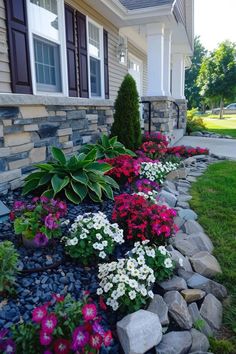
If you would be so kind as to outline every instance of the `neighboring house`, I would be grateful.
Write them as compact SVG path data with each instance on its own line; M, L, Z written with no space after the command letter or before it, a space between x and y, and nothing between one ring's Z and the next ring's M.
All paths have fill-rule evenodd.
M152 129L162 129L170 134L184 131L185 123L186 103L184 93L185 68L191 65L191 58L193 47L193 22L194 0L4 0L0 0L0 192L16 188L21 184L22 176L30 171L32 163L43 161L48 157L52 145L61 146L68 154L78 150L81 144L93 140L101 132L108 132L113 121L113 103L125 74L130 73L135 79L141 99L150 102L143 105L145 121L148 124L149 106L152 120Z

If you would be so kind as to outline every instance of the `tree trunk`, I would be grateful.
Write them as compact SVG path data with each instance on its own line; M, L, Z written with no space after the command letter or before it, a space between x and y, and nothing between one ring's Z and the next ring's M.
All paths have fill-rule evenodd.
M222 97L221 96L220 107L220 119L223 119L224 103L224 101Z

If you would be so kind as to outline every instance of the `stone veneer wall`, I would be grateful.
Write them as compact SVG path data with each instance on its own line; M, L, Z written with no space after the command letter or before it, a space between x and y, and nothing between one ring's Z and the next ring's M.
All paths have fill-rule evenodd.
M5 193L10 189L13 190L21 186L24 178L33 168L32 164L46 161L50 156L50 147L55 146L62 148L66 154L71 154L79 150L82 144L95 141L101 132L108 133L113 121L113 114L112 105L108 106L67 106L35 105L31 106L25 105L14 107L0 107L0 194Z

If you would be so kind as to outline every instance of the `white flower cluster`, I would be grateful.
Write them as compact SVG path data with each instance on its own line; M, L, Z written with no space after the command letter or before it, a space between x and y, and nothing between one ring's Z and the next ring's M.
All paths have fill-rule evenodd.
M155 204L159 203L157 202L158 192L154 190L153 191L143 192L138 192L134 194L136 194L143 197L151 202L151 203Z
M145 258L146 256L149 257L153 258L157 257L156 252L156 250L160 252L163 255L167 257L164 259L163 266L168 269L173 267L173 264L170 253L167 250L164 246L159 246L159 247L155 249L155 246L149 246L148 244L150 243L149 240L146 240L141 242L137 242L134 244L134 248L131 251L132 255L138 257L137 260L139 263L139 260Z
M64 237L65 245L67 247L76 246L80 240L85 240L92 244L93 249L99 251L99 257L103 259L106 258L106 248L111 242L121 244L124 242L123 234L123 230L120 229L117 223L111 224L104 213L100 212L96 213L86 213L82 215L77 216L74 222L69 229L70 233L70 237ZM93 237L90 236L93 235Z
M111 307L115 312L124 302L124 298L127 298L131 301L137 298L142 299L151 298L155 297L151 289L155 281L154 271L146 265L144 257L140 257L139 261L130 257L126 259L120 259L116 262L107 263L103 264L99 264L99 272L98 277L100 281L100 287L97 291L98 296L103 294L106 300L106 304Z
M141 164L140 177L149 179L151 181L155 181L162 184L164 181L165 176L170 172L178 168L179 164L178 163L166 162L165 163L159 162L142 162Z

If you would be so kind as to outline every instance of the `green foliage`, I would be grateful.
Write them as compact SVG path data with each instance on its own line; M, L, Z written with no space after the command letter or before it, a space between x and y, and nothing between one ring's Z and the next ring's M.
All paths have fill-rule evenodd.
M200 88L200 95L209 99L219 99L221 102L221 108L223 109L224 104L224 100L234 98L236 93L236 51L235 44L228 41L225 41L220 44L217 49L212 52L209 56L204 59L201 66L197 83ZM221 114L222 116L222 109Z
M202 118L200 117L196 117L195 115L197 111L197 109L192 109L187 112L187 123L186 130L189 135L191 132L200 131L206 130L206 127Z
M17 252L14 247L13 243L9 241L5 241L0 243L0 294L4 292L6 292L12 294L14 291L15 277L17 273L17 265L18 259L19 257Z
M210 346L210 350L215 354L235 354L235 350L236 350L235 346L228 340L222 339L223 340L219 340L214 338L209 338Z
M197 320L193 323L193 327L198 330L201 331L205 326L205 321L203 319L199 319Z
M95 161L96 155L96 149L91 150L88 154L81 153L77 156L73 156L67 160L64 154L60 149L53 147L52 150L53 161L42 164L37 164L36 167L40 170L31 174L26 178L23 190L24 195L38 189L46 188L43 195L50 198L55 196L63 192L68 200L75 204L78 204L83 201L86 196L90 197L95 202L101 202L104 193L109 199L113 199L113 188L119 189L118 185L111 177L104 175L107 172L113 167L106 163L100 163Z
M119 90L117 98L115 102L115 107L114 122L111 129L111 136L117 136L119 141L125 145L125 147L134 150L138 149L141 143L140 111L139 110L139 97L135 81L129 73L124 79Z
M194 42L194 51L192 59L191 57L192 63L190 69L186 70L185 90L186 98L188 102L188 108L190 109L200 107L202 100L202 98L200 94L200 89L197 84L197 80L202 62L204 58L206 55L206 50L203 46L201 42L199 37L195 37Z
M31 354L40 353L41 349L38 338L37 337L37 333L39 329L39 325L38 325L31 323L26 323L28 324L23 323L23 324L11 327L11 331L14 339L14 341L16 344L16 354L20 354L25 353Z
M123 155L130 155L134 157L137 155L130 150L125 148L125 146L121 143L117 141L117 137L116 136L110 139L105 135L102 135L100 140L95 144L87 144L83 147L82 147L81 151L87 154L88 153L95 148L96 150L96 159L111 158L118 157L116 156Z

